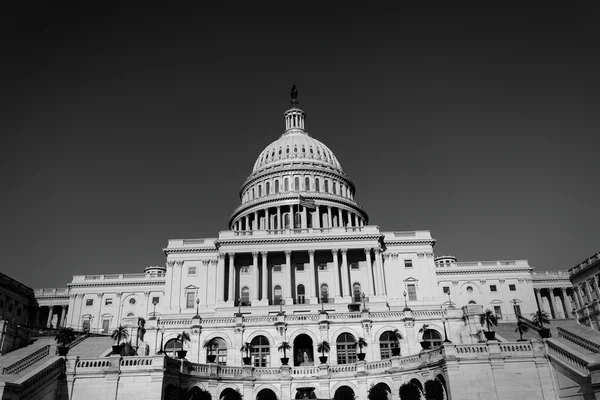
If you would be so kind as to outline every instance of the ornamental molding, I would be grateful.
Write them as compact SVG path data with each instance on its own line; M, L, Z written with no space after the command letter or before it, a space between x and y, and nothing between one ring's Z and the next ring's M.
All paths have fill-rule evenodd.
M126 282L108 282L86 283L69 283L66 285L70 288L96 287L103 287L124 286L152 286L165 285L167 281L138 281L140 282L132 281L128 281Z
M218 247L210 248L193 248L189 247L191 248L165 248L163 249L163 253L167 256L171 254L184 253L190 253L207 252L211 252L213 253L218 251ZM169 264L172 261L168 261ZM173 265L168 265L171 266Z
M519 268L515 269L480 269L458 270L440 270L436 269L436 275L451 275L472 274L497 273L508 273L523 272L530 273L532 269L528 268Z
M372 240L379 240L383 235L362 235L360 236L353 236L307 237L296 238L292 237L280 238L275 238L235 239L228 239L217 242L219 246L245 244L275 244L301 242L330 242L341 241Z
M414 239L412 240L390 241L384 241L384 244L389 247L389 246L402 245L429 245L434 246L436 241L436 239Z
M313 166L295 162L298 164L295 168L293 160L286 165L275 165L274 169L260 170L254 172L249 176L241 187L239 192L243 192L248 187L252 185L262 183L261 180L269 180L279 178L284 178L291 175L304 175L309 174L320 175L317 177L336 178L341 178L355 191L355 186L349 177L343 171L335 170L328 170L323 168L322 162ZM315 159L311 161L320 161Z

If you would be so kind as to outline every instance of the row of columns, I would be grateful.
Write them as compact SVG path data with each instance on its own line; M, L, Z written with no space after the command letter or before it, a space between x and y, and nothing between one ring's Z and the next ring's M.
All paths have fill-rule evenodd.
M68 305L63 305L57 306L51 305L49 306L40 306L38 310L37 321L37 326L42 326L44 325L49 328L56 328L65 326L66 322L67 310ZM53 322L54 315L58 315L57 320L56 326L54 326ZM60 311L55 313L55 307L60 307ZM46 320L44 321L41 319L46 315ZM47 311L45 310L47 307Z
M306 229L310 227L319 228L326 228L333 227L335 222L336 227L360 227L364 226L365 222L359 215L349 210L343 209L338 207L315 205L315 211L308 211L307 208L298 204L292 204L290 205L278 206L271 212L269 208L262 210L258 210L240 217L233 223L232 230L236 231L265 230L298 229ZM301 217L299 223L296 223L295 218L296 213L300 213ZM289 217L289 226L286 227L284 219L286 215ZM320 212L323 208L324 212Z
M577 284L573 284L574 298L578 309L582 308L587 304L591 304L595 300L600 300L600 290L597 278L597 276L593 276Z
M567 318L571 318L572 312L572 308L570 298L567 292L568 288L534 288L539 310L544 310L554 319ZM546 299L548 304L547 308L544 299ZM558 290L558 294L554 292ZM577 300L575 296L576 303L577 305Z
M332 249L334 281L330 288L330 297L340 298L352 297L352 284L350 280L349 267L347 256L348 249ZM361 289L368 295L385 295L385 289L384 285L382 251L378 248L364 248L367 265L368 284ZM235 293L235 253L219 253L217 282L218 292L218 301L223 303L226 291L228 295L228 301L232 301L236 298ZM253 263L251 269L253 287L251 291L251 301L267 301L269 292L268 283L268 266L267 262L268 251L260 252L262 267L258 263L259 252L252 252ZM284 250L286 262L282 267L284 278L283 297L287 302L292 300L292 278L295 272L291 264L291 250ZM309 284L308 295L312 303L316 303L317 297L316 288L320 282L315 282L315 249L308 249L309 261ZM225 260L228 256L228 282L225 286ZM260 276L260 268L262 268L262 298L259 300ZM375 255L375 266L373 267L371 255L372 250ZM341 269L339 261L338 253L341 253ZM340 271L342 284L340 287ZM242 294L238 293L238 298Z

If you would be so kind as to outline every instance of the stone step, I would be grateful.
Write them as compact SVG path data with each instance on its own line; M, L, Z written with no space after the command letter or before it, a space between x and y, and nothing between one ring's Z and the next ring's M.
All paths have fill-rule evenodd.
M45 337L37 339L34 343L1 356L0 357L0 369L8 366L30 355L45 346L50 345L50 355L54 355L56 348L56 343L54 339L55 338Z
M98 357L103 356L109 353L112 349L112 345L114 344L114 340L109 337L89 337L69 350L69 356L92 357Z

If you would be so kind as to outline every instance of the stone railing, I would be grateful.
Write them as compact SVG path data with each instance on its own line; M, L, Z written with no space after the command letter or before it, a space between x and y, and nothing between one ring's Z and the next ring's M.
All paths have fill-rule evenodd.
M557 328L558 336L563 338L581 347L594 353L600 353L600 345L582 337L572 332L570 332L560 327Z
M317 314L304 314L302 315L294 315L286 316L285 320L288 321L318 321L319 319L319 315Z
M399 319L404 318L404 312L398 311L390 311L386 312L374 312L370 313L371 318L386 318L384 319L393 318L397 318Z
M16 374L20 372L42 359L48 356L50 351L50 345L46 345L12 364L6 367L2 368L2 374Z
M230 324L235 323L235 317L225 317L217 318L219 317L215 318L212 318L202 319L202 324Z
M355 313L336 313L328 314L328 319L333 319L331 320L340 319L361 319L362 317L361 313L357 312Z
M39 388L47 386L50 380L56 379L57 374L62 373L64 364L63 358L57 357L23 377L17 384L20 384L21 388L21 398L27 398L30 393Z
M317 367L310 367L304 366L302 367L295 367L291 368L290 373L291 375L296 376L318 376L319 374L319 368Z
M586 260L582 262L576 266L568 270L569 274L572 275L594 264L598 261L600 260L600 253L596 253Z
M244 322L253 323L257 322L264 323L272 323L277 321L277 317L275 316L251 316L247 317L244 317ZM290 317L292 317L291 315L289 318L288 316L288 320L292 320ZM231 321L234 322L236 321Z
M588 364L594 363L595 360L591 358L579 353L572 349L565 346L561 343L552 339L550 339L545 341L547 352L550 358L554 358L560 360L564 364L570 367L584 377L588 377L590 372L588 368Z

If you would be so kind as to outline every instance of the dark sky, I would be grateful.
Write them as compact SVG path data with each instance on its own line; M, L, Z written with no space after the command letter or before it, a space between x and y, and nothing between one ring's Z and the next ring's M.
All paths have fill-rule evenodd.
M64 287L74 274L141 272L148 265L164 264L163 250L169 238L213 237L226 228L228 218L239 202L238 191L260 152L283 132L291 84L298 85L300 106L307 112L307 131L330 147L357 186L357 200L383 230L429 229L437 240L435 255L452 254L463 260L527 259L538 270L568 269L600 249L599 193L600 70L598 9L569 1L571 8L501 9L464 7L390 10L348 7L351 3L323 2L317 6L290 2L271 7L224 2L223 8L150 7L52 8L48 5L2 12L1 114L2 138L0 218L1 271L32 287Z

